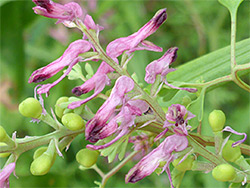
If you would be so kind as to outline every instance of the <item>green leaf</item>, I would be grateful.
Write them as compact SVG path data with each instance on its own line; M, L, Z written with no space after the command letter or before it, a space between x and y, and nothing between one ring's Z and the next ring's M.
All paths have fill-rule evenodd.
M230 13L234 15L236 13L239 6L243 1L244 0L217 0L230 11Z
M229 188L241 188L241 183L231 183L229 186Z
M179 188L180 186L185 173L186 172L182 172L178 170L175 168L174 168L171 173L172 177L172 179L174 187Z
M77 65L74 65L72 69L68 75L68 79L70 80L74 80L84 78L84 75L83 77L81 66L79 64L75 64ZM64 73L66 71L65 69Z
M124 158L125 155L128 142L128 138L121 144L120 149L121 147L118 157L120 161Z
M191 105L188 105L187 109L196 116L190 120L189 119L189 123L192 127L192 130L198 127L203 118L204 105L204 101L206 88L203 88L198 98L194 101L189 104Z
M113 162L115 158L117 153L118 147L115 147L112 151L108 156L108 161L109 163Z

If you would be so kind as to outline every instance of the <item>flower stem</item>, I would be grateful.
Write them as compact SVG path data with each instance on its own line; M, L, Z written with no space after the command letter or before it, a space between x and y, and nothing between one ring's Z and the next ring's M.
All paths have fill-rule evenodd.
M102 182L102 186L100 187L104 188L109 178L115 174L117 172L128 162L136 155L141 151L135 151L133 152L126 158L114 168L108 173L103 177Z
M103 178L105 177L105 174L101 171L103 170L100 170L96 164L91 167L93 169Z

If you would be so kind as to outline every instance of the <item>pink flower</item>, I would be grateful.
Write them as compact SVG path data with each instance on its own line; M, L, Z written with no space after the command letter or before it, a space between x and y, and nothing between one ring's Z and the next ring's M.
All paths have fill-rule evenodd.
M87 98L83 100L74 102L69 105L68 108L74 109L74 108L78 107L87 102L95 97L103 90L105 86L110 84L110 80L106 74L113 71L114 69L104 62L102 62L97 71L92 77L83 84L80 86L73 88L72 93L76 95L77 96L81 96L81 95L89 92L94 89L95 89L94 94Z
M113 88L109 98L108 98L100 108L92 119L87 122L85 132L85 138L91 142L95 142L99 140L100 138L99 134L101 133L103 127L105 127L107 121L114 115L116 107L123 104L124 100L125 94L132 90L134 86L134 82L131 78L124 76L120 76L117 80Z
M130 132L130 128L134 125L134 123L136 116L141 116L142 114L143 113L147 111L149 107L147 103L141 100L136 100L132 101L133 100L126 102L121 108L120 112L114 117L109 121L109 123L102 127L102 128L99 134L98 133L99 139L103 139L113 134L114 133L118 134L117 135L113 140L103 145L87 145L87 147L96 150L103 149L111 145ZM118 126L119 123L119 128Z
M182 88L174 86L168 83L166 79L166 75L171 72L175 71L177 69L169 68L169 66L176 60L177 56L177 52L178 48L176 47L172 47L174 48L170 48L160 59L154 61L147 65L146 70L145 81L150 84L153 84L155 81L157 75L161 75L161 80L165 82L166 85L170 87L175 89L186 90L190 92L195 92L198 90L191 88Z
M15 167L15 163L11 163L7 165L4 169L0 171L0 187L3 188L9 188L9 178L10 174L14 171Z
M245 137L241 140L237 141L232 144L232 147L235 147L243 143L247 138L247 134L245 133L240 133L236 131L229 126L227 126L221 131L227 131L237 135L242 135Z
M166 9L161 9L155 14L153 18L135 33L127 37L119 38L111 42L107 47L106 51L108 55L112 58L115 58L119 56L125 51L129 54L137 50L145 50L158 51L162 51L162 48L159 47L148 41L145 41L146 38L155 32L166 19L167 18Z
M166 120L164 124L164 127L175 126L174 130L177 134L188 135L187 128L189 129L191 127L187 125L187 121L195 117L195 115L194 115L185 108L185 106L178 104L173 104L168 108L168 112L166 114Z
M35 83L44 81L45 80L53 76L65 67L69 66L68 70L64 73L64 75L52 84L47 84L42 86L42 88L39 88L38 91L39 94L48 92L50 88L59 83L71 70L74 65L80 61L84 60L80 57L78 57L80 54L89 51L91 47L90 43L84 40L80 39L71 43L61 57L54 61L48 65L37 70L33 72L29 79L29 83L35 82Z
M66 22L70 21L71 22L75 20L76 18L80 18L81 17L83 13L81 8L77 3L73 2L68 3L64 5L63 5L56 3L55 3L51 0L33 0L33 1L37 6L33 8L34 12L37 14L50 18L58 19L58 22L56 23Z
M172 188L173 187L169 165L176 157L173 153L174 151L177 152L184 150L188 145L188 141L186 137L187 136L176 135L176 134L168 137L156 148L153 150L147 155L140 160L128 173L125 178L125 182L135 183L140 180L153 173L162 161L163 161L167 162L163 168L162 172L165 171L167 172Z

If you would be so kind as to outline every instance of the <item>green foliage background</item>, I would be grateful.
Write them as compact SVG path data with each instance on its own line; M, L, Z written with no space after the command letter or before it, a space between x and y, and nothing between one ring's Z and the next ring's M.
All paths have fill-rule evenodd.
M106 28L100 33L100 39L104 47L111 41L117 38L127 36L136 31L152 17L156 11L162 8L167 8L168 17L166 23L160 27L154 35L150 36L149 40L162 47L165 51L169 48L175 46L179 47L178 56L174 67L230 44L230 19L228 11L215 0L207 1L189 0L171 1L165 0L159 1L155 0L147 1L143 0L137 1L119 0L121 1L99 0L95 11L88 10L88 1L80 1L97 23ZM50 36L50 30L61 26L55 24L56 20L41 17L33 13L34 2L28 1L16 1L2 0L0 4L1 42L0 72L1 76L0 88L1 94L0 98L1 104L0 123L10 135L16 130L18 137L42 135L52 131L49 127L43 123L37 124L29 123L30 119L22 117L17 110L17 105L24 99L33 95L34 84L28 84L28 78L34 70L46 65L59 57L71 42L82 37L80 33L73 29L66 29L67 40L64 44ZM75 160L75 153L86 145L83 135L79 135L72 144L64 159L58 157L55 164L47 175L40 177L31 176L29 169L34 151L30 151L22 155L17 162L16 174L20 178L10 177L11 187L94 187L94 181L101 178L92 170L80 171ZM222 109L228 118L226 124L231 126L240 132L250 132L249 105L249 94L241 89L233 83L229 83L211 91L206 95L203 125L202 131L206 135L212 134L207 121L208 114L214 109ZM124 176L128 171L139 159L137 158L124 167L113 177L108 181L107 186L114 187L164 187L169 186L168 179L165 173L159 176L153 174L136 184L125 185ZM130 73L136 72L140 82L144 83L145 68L147 64L163 55L163 53L159 53L144 51L138 51L134 56L128 67ZM212 178L211 173L203 174L192 172L187 172L180 187L225 187L229 184L218 182ZM250 2L245 0L239 8L237 31L237 42L249 37L250 26L249 17ZM52 89L50 95L46 100L46 108L53 107L58 97L66 95L71 97L71 88L82 83L69 81L65 80ZM108 164L104 158L100 158L98 164L105 173L117 163ZM95 111L102 104L103 100L95 100L87 105ZM96 69L99 64L94 62L90 64ZM249 84L249 74L243 78ZM1 167L5 160L0 158ZM57 78L51 78L50 83Z

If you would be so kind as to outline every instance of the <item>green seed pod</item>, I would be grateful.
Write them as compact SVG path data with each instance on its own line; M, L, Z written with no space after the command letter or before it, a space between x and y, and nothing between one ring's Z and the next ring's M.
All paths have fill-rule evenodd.
M60 97L56 102L55 107L55 111L56 115L60 118L62 118L65 108L60 107L60 104L66 102L68 102L69 98L67 97Z
M68 113L62 116L62 122L65 127L66 127L70 130L74 131L79 130L83 128L85 124L84 120L82 119L80 115L73 113Z
M44 153L39 157L35 159L32 163L30 167L30 172L34 175L44 175L48 173L50 169L53 164L53 156L50 155L46 152Z
M37 99L31 97L29 98L28 98L23 101L19 104L19 111L23 116L33 118L39 118L42 112L42 107L40 103Z
M4 158L9 156L11 154L9 153L0 153L0 158ZM2 142L0 142L0 146L7 146L7 144Z
M227 164L222 164L220 165L219 165L213 169L212 174L212 175L216 180L224 182L226 181L230 181L234 179L236 176L236 172L235 170L231 165Z
M224 111L219 110L216 110L212 111L209 115L209 119L208 117L209 123L210 125L213 131L213 132L217 132L222 130L225 124L226 118L224 113L222 112Z
M225 145L222 151L222 155L224 159L231 162L235 162L241 155L241 153L240 146L232 147L232 144L235 142L231 140L228 140L228 141Z
M191 170L193 164L194 158L193 156L189 155L186 159L179 164L180 160L182 159L181 157L177 159L172 162L173 166L178 170L181 171L185 172L183 171Z
M77 162L83 166L88 168L94 165L97 161L97 159L99 155L99 151L93 150L92 150L85 148L86 149L82 149L76 154L76 158Z
M7 134L5 130L1 125L0 128L0 142L4 142L2 141L6 140L7 136Z

